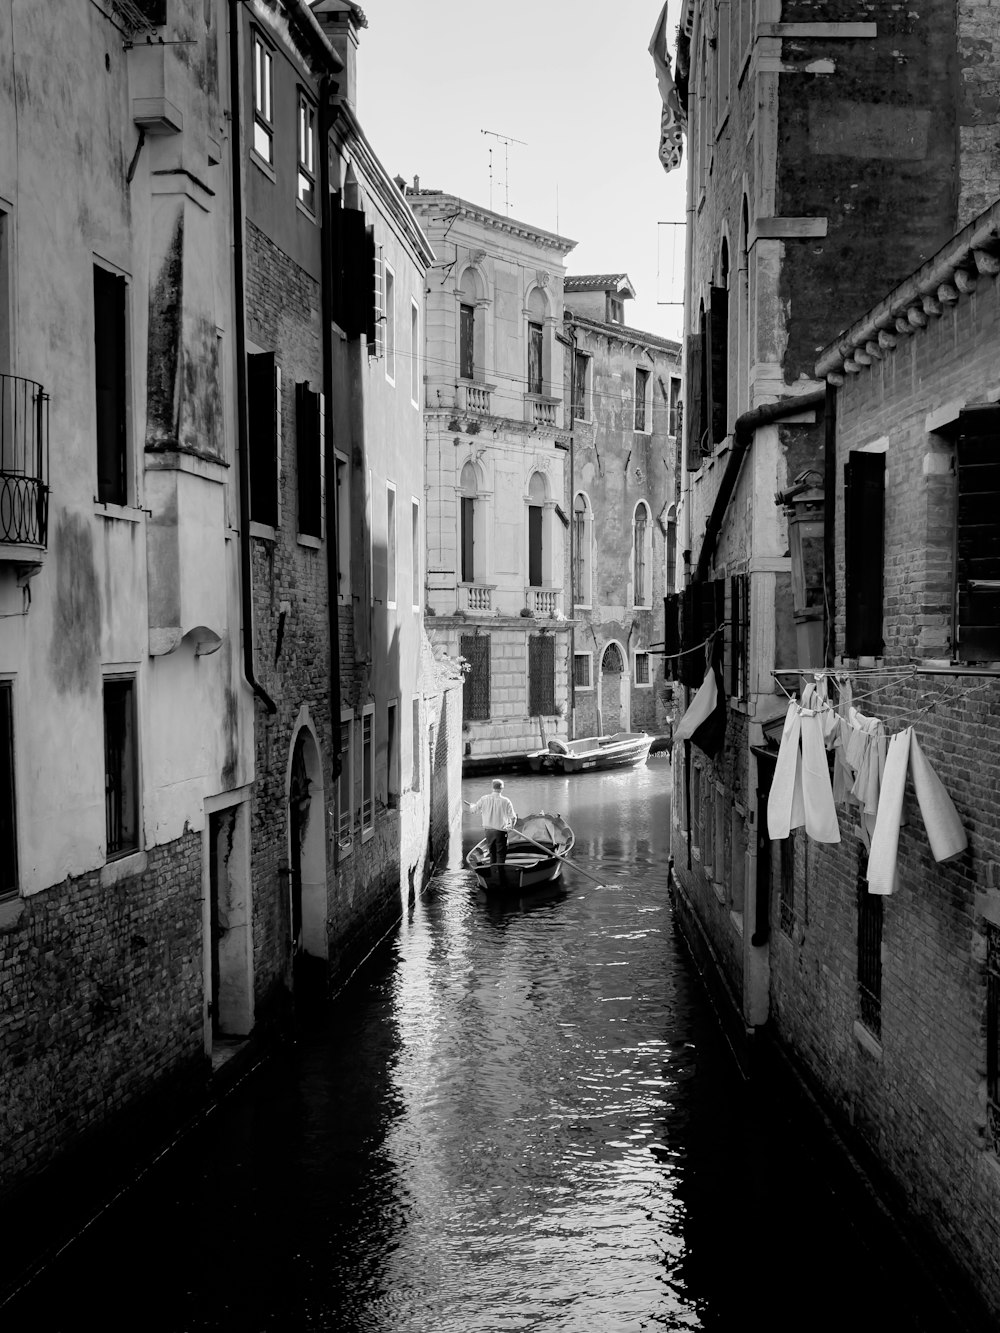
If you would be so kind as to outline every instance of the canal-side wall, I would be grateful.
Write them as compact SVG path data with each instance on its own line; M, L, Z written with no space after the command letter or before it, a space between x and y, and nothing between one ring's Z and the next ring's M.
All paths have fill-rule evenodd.
M202 841L200 830L145 852L145 869L117 882L98 869L3 907L0 919L0 989L5 1009L18 997L18 1012L0 1027L0 1139L0 1196L56 1161L156 1093L161 1105L191 1103L204 1089L209 1067L203 1038L202 939Z

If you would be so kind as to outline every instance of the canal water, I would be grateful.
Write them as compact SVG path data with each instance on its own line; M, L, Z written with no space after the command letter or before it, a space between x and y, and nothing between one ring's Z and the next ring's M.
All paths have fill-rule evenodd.
M669 760L656 756L643 768L607 774L510 777L506 788L520 814L541 810L563 814L577 831L574 859L602 883L567 868L560 894L504 903L487 900L463 870L442 872L308 1034L253 1076L79 1238L0 1317L5 1333L21 1330L343 1330L347 1333L492 1333L535 1330L583 1333L661 1329L956 1329L886 1224L796 1099L743 1082L672 921L667 889ZM489 787L484 779L463 784L470 799ZM465 846L480 836L467 815Z

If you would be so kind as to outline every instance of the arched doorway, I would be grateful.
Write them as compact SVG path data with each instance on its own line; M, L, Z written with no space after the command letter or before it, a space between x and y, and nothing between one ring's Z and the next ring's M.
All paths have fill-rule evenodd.
M325 805L319 751L311 730L304 725L297 733L288 773L288 808L290 920L295 986L313 982L322 989L326 961L329 955L327 932Z
M619 645L612 640L605 648L601 658L600 679L600 732L605 735L628 729L628 696L624 657Z

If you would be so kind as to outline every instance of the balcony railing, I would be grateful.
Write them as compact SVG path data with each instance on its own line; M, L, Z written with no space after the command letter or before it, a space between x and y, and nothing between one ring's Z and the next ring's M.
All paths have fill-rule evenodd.
M557 423L557 409L561 400L554 398L550 398L529 394L525 394L525 419L535 425L555 427Z
M549 589L529 588L528 592L529 600L528 605L535 615L546 616L552 616L559 610L560 590L556 589Z
M492 597L493 585L472 585L466 587L466 609L471 613L492 613Z
M491 390L492 386L484 384L474 384L467 382L460 382L458 386L459 410L472 413L489 414L491 406Z
M47 543L49 438L49 397L39 383L19 377L0 374L0 544L45 547Z

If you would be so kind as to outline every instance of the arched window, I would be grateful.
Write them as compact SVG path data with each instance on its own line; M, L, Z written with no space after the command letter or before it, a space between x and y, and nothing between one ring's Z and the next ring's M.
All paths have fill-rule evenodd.
M475 466L472 462L467 462L461 472L459 501L460 509L460 576L462 582L471 583L475 581L476 567L476 529L478 494L478 478Z
M648 506L643 502L639 502L635 507L633 523L632 576L632 604L636 607L647 607L652 605L651 571L651 544L652 538Z
M546 381L547 361L546 350L545 323L548 307L544 292L536 286L528 295L527 310L528 315L527 334L527 391L532 394L543 395Z
M548 554L545 527L547 488L544 478L540 473L535 472L530 479L528 495L528 582L530 587L543 587L546 558Z
M587 496L581 492L576 495L574 502L573 522L574 600L575 605L586 607L592 604L592 570L591 557L593 518L593 513Z
M459 286L460 299L459 310L459 376L467 380L483 379L484 370L483 321L478 312L478 307L481 297L480 282L475 269L467 268L462 275Z

